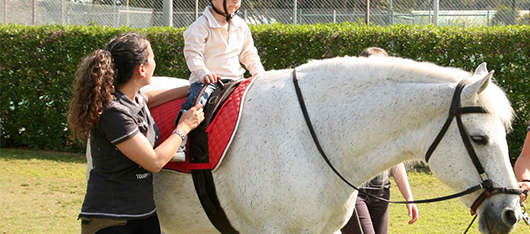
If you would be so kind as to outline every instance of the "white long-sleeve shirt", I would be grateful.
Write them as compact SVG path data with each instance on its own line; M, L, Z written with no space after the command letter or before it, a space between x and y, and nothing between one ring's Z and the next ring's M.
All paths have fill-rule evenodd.
M206 75L211 73L219 75L224 79L238 79L243 78L245 70L240 63L244 64L252 75L263 72L264 69L256 48L248 25L237 15L229 21L230 25L230 31L228 31L228 23L223 27L218 24L211 12L211 6L207 6L203 12L203 15L196 20L183 34L185 43L184 49L184 53L188 68L191 72L189 80L190 84L199 81Z

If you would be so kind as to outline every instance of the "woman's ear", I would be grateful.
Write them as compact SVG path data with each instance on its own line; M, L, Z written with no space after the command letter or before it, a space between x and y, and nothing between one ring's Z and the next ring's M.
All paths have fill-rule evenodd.
M144 64L141 64L136 67L136 71L137 71L140 77L145 77L146 75L146 70Z

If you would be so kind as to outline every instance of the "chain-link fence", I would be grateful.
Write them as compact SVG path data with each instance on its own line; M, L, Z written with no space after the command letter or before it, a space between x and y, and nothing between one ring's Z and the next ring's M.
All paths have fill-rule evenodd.
M303 24L357 22L380 25L403 24L426 24L464 26L483 26L517 24L530 24L529 12L530 8L530 0L323 0L242 0L242 6L239 14L250 24L269 24L277 22L287 24ZM210 0L57 0L0 0L0 23L34 25L50 24L101 25L116 26L145 27L171 25L175 27L185 27L192 23L205 7L210 4Z

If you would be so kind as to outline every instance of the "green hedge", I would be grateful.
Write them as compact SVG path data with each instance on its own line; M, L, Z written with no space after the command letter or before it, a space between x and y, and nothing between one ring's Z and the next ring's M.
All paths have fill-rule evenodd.
M109 39L120 33L132 30L142 33L151 41L157 62L155 75L187 78L189 74L182 53L183 46L182 33L184 29L161 27L142 29L121 27L115 28L100 26L36 26L0 25L0 50L1 108L0 129L2 133L0 147L23 147L80 152L84 150L83 144L71 141L65 119L65 114L70 96L70 89L76 68L82 58L95 49L104 48ZM311 59L320 59L346 55L355 56L366 47L377 46L387 49L391 55L432 62L439 65L457 67L471 71L482 62L488 62L488 69L496 71L495 76L497 81L507 92L517 115L514 125L514 131L508 135L511 157L516 158L519 154L525 134L526 122L529 118L529 104L530 98L527 90L529 86L530 26L512 26L471 28L397 25L386 27L344 23L346 24L287 25L283 24L250 26L265 69L283 69L297 66Z

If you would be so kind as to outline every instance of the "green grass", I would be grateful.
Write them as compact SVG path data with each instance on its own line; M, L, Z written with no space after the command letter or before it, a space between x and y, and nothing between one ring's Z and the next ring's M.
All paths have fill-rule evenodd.
M85 176L86 161L83 155L54 152L0 149L0 233L4 234L29 233L55 233L59 234L80 232L80 225L76 218L81 206L86 189Z
M84 155L55 152L5 149L0 149L0 234L42 233L49 234L79 233L80 229L77 216L82 203L86 185L85 178L86 161ZM457 199L448 201L418 205L420 212L420 219L412 225L407 224L409 219L406 207L400 204L390 204L390 226L389 233L421 234L426 233L463 233L472 218L469 214L469 210L462 205ZM452 194L451 190L439 182L429 173L410 172L409 178L415 199L421 199L432 198ZM530 227L520 222L514 233L519 234L530 233ZM392 188L392 200L403 200L395 184ZM468 233L479 233L476 222Z
M436 234L463 233L472 220L469 209L465 207L458 199L453 199L446 201L422 204L417 205L420 212L420 217L418 221L413 224L409 225L408 211L405 205L399 204L390 204L390 212L389 233L397 233L418 234L423 233ZM427 199L449 195L454 193L451 189L440 182L430 173L420 172L409 172L408 174L412 192L416 200ZM530 227L523 222L520 222L513 233L518 234L526 234L530 233ZM394 182L391 190L392 200L403 200L403 198ZM468 232L470 234L480 233L478 229L477 219L473 224ZM530 202L526 201L525 205L530 206Z

